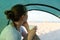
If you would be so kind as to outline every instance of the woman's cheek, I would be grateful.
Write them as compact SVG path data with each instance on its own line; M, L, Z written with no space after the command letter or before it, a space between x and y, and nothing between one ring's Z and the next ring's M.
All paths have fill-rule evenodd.
M24 21L25 19L25 23L27 21L27 17L25 17Z

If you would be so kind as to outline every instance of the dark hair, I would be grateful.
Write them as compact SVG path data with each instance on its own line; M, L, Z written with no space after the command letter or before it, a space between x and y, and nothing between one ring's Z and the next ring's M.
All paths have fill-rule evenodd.
M18 5L13 6L11 10L9 10L5 11L5 13L8 19L14 21L19 21L19 20L22 15L26 15L27 10L25 6L21 4L16 4Z

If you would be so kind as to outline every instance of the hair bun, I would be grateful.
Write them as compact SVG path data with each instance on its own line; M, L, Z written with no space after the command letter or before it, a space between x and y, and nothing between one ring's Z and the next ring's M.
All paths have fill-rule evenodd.
M5 10L5 15L6 15L8 19L12 19L13 14L12 11L8 10L6 12Z

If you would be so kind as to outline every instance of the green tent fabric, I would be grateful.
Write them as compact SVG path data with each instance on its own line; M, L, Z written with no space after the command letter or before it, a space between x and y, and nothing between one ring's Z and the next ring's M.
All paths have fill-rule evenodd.
M7 20L5 15L4 14L5 9L6 10L10 10L11 7L16 4L24 4L27 8L29 10L38 10L48 12L54 15L59 18L60 18L60 4L59 6L60 0L0 0L0 32L1 32L3 28L7 25L7 21L9 20Z

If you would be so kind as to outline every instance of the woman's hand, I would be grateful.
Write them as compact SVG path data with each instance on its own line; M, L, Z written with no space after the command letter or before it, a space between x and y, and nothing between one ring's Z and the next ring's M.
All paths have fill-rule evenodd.
M29 31L29 26L28 22L24 22L22 25L26 28L27 31Z
M38 28L34 27L33 29L28 32L28 40L32 40L33 38L36 34L36 29Z

